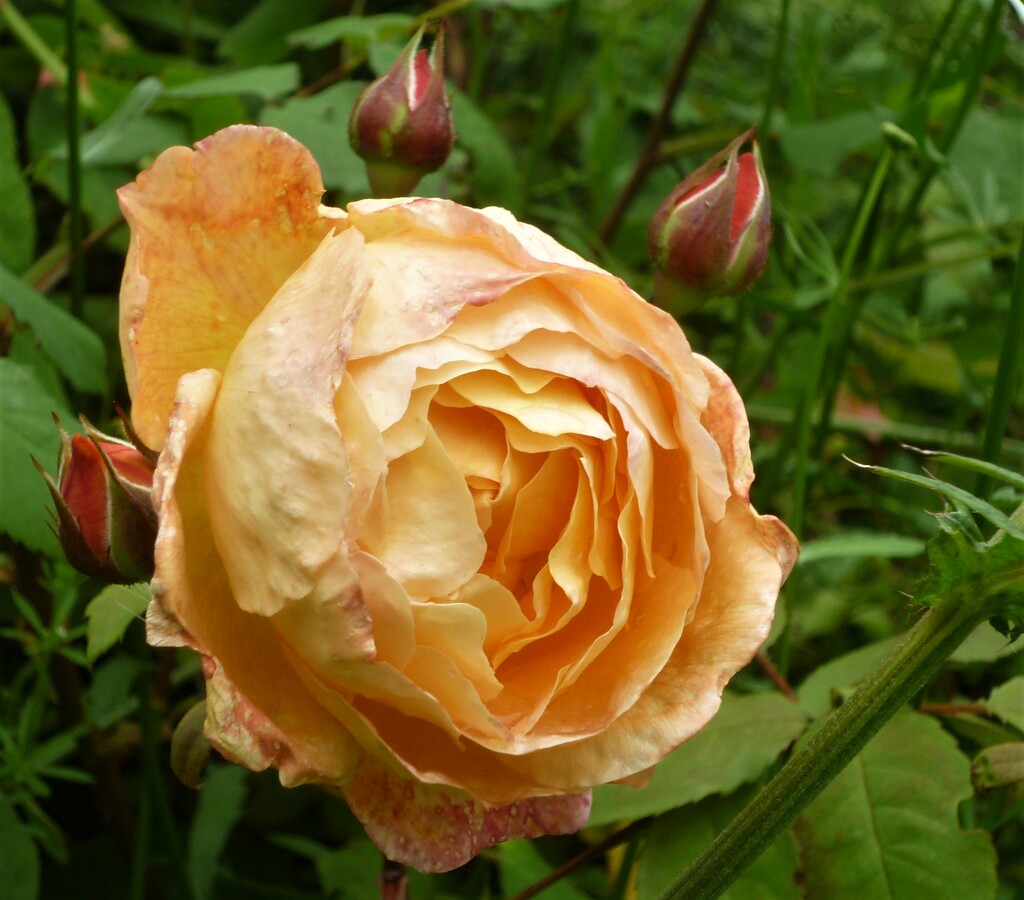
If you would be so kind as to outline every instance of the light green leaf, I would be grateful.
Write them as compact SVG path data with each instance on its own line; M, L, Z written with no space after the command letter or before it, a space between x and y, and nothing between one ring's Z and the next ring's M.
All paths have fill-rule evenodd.
M176 99L245 94L253 95L265 100L271 100L293 93L302 84L298 63L289 63L262 66L216 75L186 84L166 89L165 96Z
M34 456L44 465L56 459L60 436L50 416L51 409L67 421L71 416L42 386L29 366L0 357L0 483L3 493L0 509L0 533L6 533L31 548L55 556L61 552L49 525L51 516L48 510L51 501L44 480L34 468L30 456Z
M1015 645L986 622L977 628L953 653L950 658L950 662L961 664L968 664L982 662L991 662L999 658L1011 655L1020 649L1022 645Z
M164 87L156 77L147 77L137 84L114 113L96 128L84 135L82 139L80 157L83 165L94 165L106 162L107 154L117 151L118 145L128 137L152 104L162 93ZM67 143L57 146L49 155L53 160L68 160Z
M288 35L288 43L295 46L317 49L327 46L337 41L342 40L360 50L369 41L385 40L413 32L417 20L409 15L394 13L365 16L345 16L332 19L304 28L293 31Z
M826 176L830 176L849 155L881 142L881 125L887 116L881 111L862 111L826 120L790 125L780 125L780 140L782 151L793 164L810 172Z
M969 762L935 720L906 711L893 719L825 790L793 824L804 867L806 893L810 897L868 897L879 900L926 897L930 900L983 900L994 897L996 889L996 857L987 835L980 831L962 831L958 823L958 802L972 794Z
M1008 483L1019 490L1024 490L1024 476L1019 473L983 460L943 451L933 451L905 445L909 449L924 456L929 457L956 467L977 472Z
M650 785L639 790L623 785L607 785L596 788L589 824L594 825L639 818L687 804L716 793L729 793L743 784L757 779L800 734L808 722L799 707L779 694L741 696L726 692L720 711L703 729L663 759L656 767Z
M208 768L189 835L188 858L189 875L196 900L203 900L216 896L213 891L218 862L232 830L242 815L244 802L248 791L246 770L240 766L215 764Z
M83 323L55 305L0 264L0 304L8 307L17 321L31 328L45 354L78 390L87 393L102 393L106 387L106 364L104 347L99 337Z
M831 708L835 692L852 688L878 667L895 647L901 638L893 637L860 648L831 660L812 672L797 689L801 707L814 717L821 717Z
M753 791L741 791L729 797L713 797L696 804L677 809L658 817L648 832L639 867L637 888L640 900L651 900L660 896L710 844L712 840L740 812L752 795ZM739 878L722 896L719 900L801 900L803 895L797 884L799 865L796 843L789 832L784 832Z
M92 663L122 638L129 624L134 620L142 617L151 599L150 589L144 584L128 585L108 585L88 603L85 613L87 620L87 659Z
M988 521L993 525L1019 540L1024 540L1024 533L1002 512L987 502L965 490L942 480L879 466L866 465L854 462L854 465L896 480L908 483L934 491L953 501L959 502L965 507Z
M39 893L40 867L38 853L30 831L21 821L7 798L0 793L0 887L0 896L8 900L35 900Z
M916 556L925 550L926 540L898 534L883 534L851 531L819 538L803 543L797 565L805 565L824 559L851 558L891 558Z
M0 263L17 272L22 272L29 266L34 251L36 228L31 194L17 155L17 144L13 118L5 99L0 94L0 198L4 198L0 205Z
M1024 732L1024 676L1018 675L993 690L986 704L990 712L994 714L1007 723Z

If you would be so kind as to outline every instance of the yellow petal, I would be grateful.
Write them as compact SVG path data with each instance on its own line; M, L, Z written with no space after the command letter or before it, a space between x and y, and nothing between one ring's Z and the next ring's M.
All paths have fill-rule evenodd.
M177 380L183 373L204 368L222 369L248 325L297 267L312 253L326 233L342 220L322 217L318 205L323 188L318 167L306 148L279 130L250 126L232 126L197 144L195 152L181 146L166 150L136 181L120 190L119 199L132 234L122 287L120 333L135 428L147 446L161 448Z
M207 423L221 380L218 372L206 369L181 378L167 439L154 479L154 495L161 523L155 551L156 571L152 584L154 603L164 614L153 623L162 630L153 637L167 636L167 620L174 620L189 636L189 643L206 655L210 687L206 731L211 740L229 756L254 769L277 767L286 785L311 781L341 782L349 776L362 752L343 726L314 700L282 651L279 638L268 620L242 612L233 601L225 572L215 548L206 513L203 460Z
M230 360L212 420L207 460L209 505L212 528L237 602L242 609L268 616L313 593L326 562L347 552L345 535L352 488L347 476L346 451L334 417L334 398L342 380L352 329L369 283L362 265L360 233L349 230L326 238L249 326Z

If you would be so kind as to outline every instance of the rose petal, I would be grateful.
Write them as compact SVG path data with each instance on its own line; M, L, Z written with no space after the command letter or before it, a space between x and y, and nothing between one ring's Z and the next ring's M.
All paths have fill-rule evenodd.
M447 871L462 865L483 849L505 840L575 832L585 824L590 810L590 791L572 796L530 798L497 808L489 808L458 790L419 783L397 774L371 758L366 758L354 779L342 790L346 800L373 840L389 859L410 865L422 871Z
M209 516L236 602L247 611L273 616L289 603L313 594L326 562L346 552L345 537L351 494L345 448L334 417L334 397L340 386L352 330L368 286L361 253L362 238L356 230L327 237L254 320L232 355L213 417L207 458ZM335 566L333 589L348 591ZM321 600L333 599L321 589Z
M269 620L243 613L231 597L226 574L217 555L205 511L205 491L202 458L207 424L222 377L210 369L184 375L176 396L166 442L154 479L154 497L161 522L155 550L156 571L152 584L154 598L147 620L152 642L185 641L210 657L208 673L211 680L206 733L226 754L255 769L277 766L284 784L342 781L349 776L361 752L347 731L307 691L289 663Z
M133 424L145 444L160 449L179 376L206 367L222 370L249 323L341 218L323 218L317 205L323 189L318 167L306 147L276 129L239 125L221 131L196 145L196 152L179 146L167 150L133 183L119 190L119 199L132 233L121 293L120 339L132 405Z

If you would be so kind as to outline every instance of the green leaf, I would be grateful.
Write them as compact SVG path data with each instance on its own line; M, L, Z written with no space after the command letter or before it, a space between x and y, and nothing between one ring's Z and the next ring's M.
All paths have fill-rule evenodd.
M934 451L923 449L909 445L904 445L909 449L922 455L959 468L977 472L1008 483L1019 490L1024 490L1024 475L983 460L943 451Z
M658 817L649 830L639 866L637 887L640 900L658 898L710 844L713 838L728 825L752 797L753 791L741 791L729 797L713 797L696 804L677 809ZM796 843L789 833L785 832L755 861L722 896L720 900L800 900L803 896L797 882L800 867Z
M996 889L995 854L987 835L979 831L962 831L958 823L957 804L972 794L968 761L959 751L954 740L932 719L909 711L896 716L802 814L794 824L804 866L805 884L808 897L868 897L877 900L925 897L934 900L994 897Z
M0 94L0 198L4 198L0 206L0 263L16 272L23 272L32 261L36 235L36 226L31 195L18 158L15 128L10 108Z
M985 519L993 525L1019 540L1024 540L1024 533L1003 513L992 505L961 488L938 479L877 466L866 465L854 462L854 465L896 480L905 482L937 492L952 501L958 502L968 509Z
M500 856L501 864L500 868L502 885L505 896L512 897L525 890L551 872L552 866L541 854L535 842L527 840L515 840L500 845L496 848ZM561 879L544 890L543 895L546 900L586 900L587 896L574 886L569 879Z
M87 326L51 302L0 264L0 303L8 307L16 320L30 327L46 355L78 390L87 393L102 393L106 388L106 364L104 347L99 337Z
M741 696L726 692L720 711L703 729L663 759L656 767L650 785L639 790L623 785L607 785L596 788L589 824L594 825L639 818L687 804L716 793L729 793L743 784L757 779L802 732L808 722L799 707L779 694Z
M829 661L812 672L797 689L801 707L809 714L815 717L823 716L832 706L836 692L851 689L871 673L892 651L900 641L901 637L894 637L867 645Z
M0 896L8 900L35 900L39 893L40 871L38 852L29 829L22 823L8 799L0 793L0 887Z
M989 712L1021 731L1024 731L1024 676L1018 675L993 690L986 703Z
M213 891L218 861L234 826L241 817L248 788L246 781L248 773L243 767L232 765L211 765L207 771L189 836L188 861L189 876L196 900L204 900L215 895Z
M122 638L129 624L143 615L151 598L150 590L146 584L108 585L88 603L85 613L87 620L87 659L92 663Z
M264 0L251 9L222 39L218 47L218 55L233 62L240 67L277 62L289 53L287 39L289 32L301 26L315 22L326 4L326 0L306 0L300 4L290 0Z
M987 747L976 756L972 764L972 776L975 786L980 789L989 789L1007 786L1024 781L1024 742L1007 742Z
M159 80L154 77L147 77L138 83L131 91L116 111L99 126L83 136L80 156L83 165L96 165L107 161L107 155L116 150L121 143L132 134L138 122L163 91L163 86ZM49 156L56 160L67 160L68 156L66 142L52 150Z
M301 85L301 74L297 63L290 62L281 64L260 66L213 76L165 90L165 96L173 99L192 98L244 94L253 95L267 101L293 93Z
M926 540L898 534L883 534L851 531L826 536L809 541L802 545L797 565L805 565L824 559L853 558L892 558L916 556L925 550Z
M521 194L521 169L507 140L494 123L462 91L456 91L452 97L452 114L456 124L457 144L466 150L473 163L470 179L475 201L478 205L495 205L510 208L516 205Z
M958 664L987 663L1003 657L1013 655L1018 649L1006 636L996 631L987 621L977 628L953 653L950 658L950 662Z
M346 16L330 19L312 26L292 31L287 38L289 45L314 49L319 49L340 40L344 41L356 49L362 49L367 42L385 40L412 32L415 27L416 19L409 15L394 13L365 16Z
M347 123L353 105L362 87L359 83L348 81L331 87L310 97L292 98L279 107L267 107L261 112L260 123L282 129L307 146L321 166L325 187L340 190L351 197L369 197L370 191L364 163L350 147L347 135Z
M880 126L886 118L885 114L879 111L866 112L862 111L822 121L790 125L780 125L780 142L783 153L795 166L823 176L831 176L842 162L851 154L881 142Z
M0 504L0 533L6 533L32 549L43 551L52 557L60 554L59 546L50 528L50 497L43 479L34 468L30 456L35 456L41 463L55 460L59 445L59 435L50 416L51 409L68 421L72 416L42 387L31 367L0 357L0 483L3 487L3 500Z

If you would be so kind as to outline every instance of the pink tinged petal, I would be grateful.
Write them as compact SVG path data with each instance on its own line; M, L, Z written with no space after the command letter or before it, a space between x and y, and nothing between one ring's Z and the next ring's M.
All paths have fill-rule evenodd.
M701 422L721 448L732 493L744 499L749 499L749 490L754 478L749 446L750 433L745 408L737 390L727 375L711 361L701 356L695 356L698 362L704 370L711 389L707 407L701 417Z
M457 789L430 785L406 778L367 757L356 776L343 790L345 799L387 858L410 865L424 872L448 871L462 865L486 847L514 838L530 838L545 834L570 834L583 827L589 814L591 800L589 792L571 796L530 798L492 809Z
M331 583L318 584L325 565L344 552L346 523L352 497L345 448L334 417L334 397L341 384L353 326L369 284L361 262L361 237L354 229L327 238L286 283L250 326L230 360L212 422L207 456L209 508L213 531L239 607L269 617L291 603L315 593L321 602L345 601L351 589L343 575L343 561L331 564ZM373 648L369 633L361 630L367 653Z
M377 545L362 547L379 559L390 574L412 594L424 598L445 596L467 582L479 569L486 551L486 544L478 526L472 497L461 474L431 429L421 447L391 463L387 477L388 523L382 539Z
M153 600L147 614L148 639L153 643L193 647L208 657L207 675L211 680L211 698L206 728L210 739L233 757L254 768L280 767L286 783L345 780L361 753L346 730L308 693L282 651L279 639L268 621L242 612L231 597L226 574L215 550L204 505L203 460L208 423L221 383L221 373L206 369L181 377L166 441L154 480L154 495L161 523L155 550L156 573L152 582Z
M160 449L178 378L184 373L208 367L222 370L247 326L296 268L308 257L339 218L322 218L318 204L323 188L318 167L309 152L295 140L274 129L243 125L227 128L197 144L196 152L180 146L165 151L137 180L119 191L119 200L132 231L121 294L120 338L132 405L133 422L144 443Z

